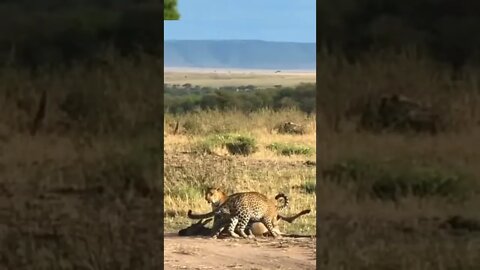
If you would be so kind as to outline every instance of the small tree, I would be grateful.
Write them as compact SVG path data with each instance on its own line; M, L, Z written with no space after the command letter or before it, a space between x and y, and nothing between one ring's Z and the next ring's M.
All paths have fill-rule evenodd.
M180 16L176 8L177 4L177 1L175 0L165 0L164 3L164 20L178 20Z

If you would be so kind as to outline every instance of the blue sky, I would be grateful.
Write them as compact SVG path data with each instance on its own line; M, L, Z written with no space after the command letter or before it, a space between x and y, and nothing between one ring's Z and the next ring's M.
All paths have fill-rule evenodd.
M309 42L316 42L316 0L178 0L178 8L181 17L179 21L165 21L164 40L204 40L247 39L274 41Z

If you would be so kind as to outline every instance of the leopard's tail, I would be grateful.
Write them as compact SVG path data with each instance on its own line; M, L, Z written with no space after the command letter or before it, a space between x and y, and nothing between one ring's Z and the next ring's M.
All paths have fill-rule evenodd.
M204 214L194 214L193 215L192 210L190 210L189 209L188 214L187 214L190 219L203 219L207 218L212 217L217 213L214 211Z
M280 193L275 196L275 200L279 201L278 200L279 198L283 198L283 204L281 205L277 205L277 209L280 210L281 210L287 207L289 202L288 198L285 194L281 193Z
M277 219L279 220L281 219L287 222L292 223L293 221L301 216L305 215L311 212L311 210L310 209L306 209L296 214L297 215L287 217L280 214L277 215Z

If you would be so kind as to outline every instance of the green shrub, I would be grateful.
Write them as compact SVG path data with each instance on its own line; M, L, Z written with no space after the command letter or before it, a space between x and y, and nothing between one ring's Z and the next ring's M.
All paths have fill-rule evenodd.
M245 136L240 136L234 138L225 144L226 147L230 154L235 155L249 155L257 151L258 149L254 138Z
M218 148L226 148L230 154L237 155L235 154L248 155L253 153L258 150L255 139L252 137L246 135L234 134L219 134L211 135L194 145L193 151L199 153L206 153L210 154L214 152Z
M357 196L362 199L365 195L384 200L397 200L402 197L408 196L423 197L428 197L435 196L448 198L463 199L469 192L474 191L477 187L468 175L459 171L438 166L430 165L421 165L402 162L372 162L356 159L350 159L343 162L337 163L323 171L323 177L327 180L332 181L342 186L353 189Z
M315 152L314 149L308 146L295 144L277 143L273 143L269 145L268 144L267 149L271 150L281 155L288 155L286 156L295 155L311 155Z

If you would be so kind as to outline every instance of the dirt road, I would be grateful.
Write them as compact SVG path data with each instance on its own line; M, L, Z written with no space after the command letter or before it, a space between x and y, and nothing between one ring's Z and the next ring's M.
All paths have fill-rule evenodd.
M276 269L315 269L316 249L315 247L316 239L300 239L288 238L274 239L270 238L246 239L211 239L203 237L180 237L173 233L167 233L164 239L164 269Z

